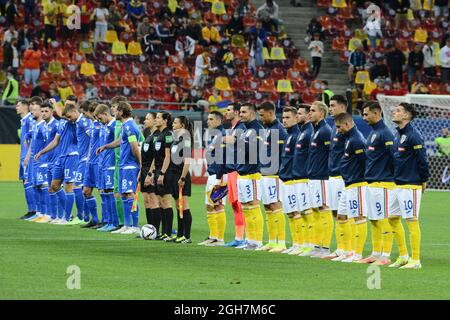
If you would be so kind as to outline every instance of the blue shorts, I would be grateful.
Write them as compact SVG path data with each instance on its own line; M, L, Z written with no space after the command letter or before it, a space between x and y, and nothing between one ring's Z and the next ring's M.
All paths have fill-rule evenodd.
M101 188L99 188L105 190L110 189L114 189L114 173L115 169L113 166L112 168L102 169L101 172L101 183L100 181Z
M98 188L99 186L99 178L98 180L99 174L99 168L97 163L87 163L86 171L85 172L83 181L83 185L84 187L93 188Z
M75 181L75 177L77 172L78 160L78 155L69 155L67 156L62 156L58 158L52 170L53 180L62 180L66 183L72 183Z
M139 169L137 168L120 168L119 178L120 183L119 185L120 193L122 194L131 193L135 193L136 191L138 180Z
M77 170L74 183L77 186L83 186L83 183L86 170L87 166L87 161L80 161L78 164Z
M43 185L47 185L48 183L48 165L46 164L36 164L35 162L33 170L33 185L38 186Z
M54 167L54 164L52 163L48 163L47 174L47 180L49 188L51 185L51 183L53 179L52 169L50 168Z

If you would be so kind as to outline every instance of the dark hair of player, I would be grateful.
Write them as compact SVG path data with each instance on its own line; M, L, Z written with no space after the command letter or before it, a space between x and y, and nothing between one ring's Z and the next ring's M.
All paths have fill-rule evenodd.
M295 115L297 114L297 109L293 107L286 107L284 108L283 109L283 113L287 113L290 112Z
M96 108L100 103L97 101L89 101L89 112L92 114L94 114ZM105 105L107 108L109 107Z
M78 98L74 95L69 95L66 99L66 101L71 101L78 102Z
M90 102L88 101L83 101L83 103L81 105L80 110L82 110L84 112L89 112Z
M177 119L178 118L185 129L185 131L186 129L189 133L192 140L193 134L193 125L191 121L185 116L179 116L175 118Z
M256 113L256 109L257 110L255 105L251 103L244 103L241 105L241 109L243 107L247 107L252 111Z
M274 104L273 103L269 101L266 101L257 107L257 110L271 111L275 112L276 109Z
M111 105L116 105L120 103L121 102L127 102L127 98L124 96L116 96L111 99Z
M146 114L150 115L153 119L157 119L156 118L157 113L155 112L149 112Z
M95 109L93 113L96 116L100 115L98 114L109 113L109 109L107 105L103 104L98 104Z
M364 104L363 109L368 108L371 112L378 111L381 113L382 111L382 109L378 101L369 101Z
M322 83L326 85L329 85L329 82L327 80L323 80Z
M220 119L221 123L223 120L223 114L221 112L217 111L211 111L210 114L214 116L216 119Z
M30 105L29 101L28 101L24 99L20 100L17 102L23 105L25 105L29 107L29 103Z
M43 100L41 97L37 96L33 96L29 101L29 104L35 104L42 105L44 101Z
M311 105L302 103L298 105L297 109L303 109L307 112L305 113L309 113L310 109L311 109Z
M162 112L158 112L161 114L162 118L162 119L167 121L167 127L170 128L172 127L172 122L173 120L171 114L165 111L160 111Z
M412 120L417 117L417 112L414 107L414 105L409 103L403 102L398 105L402 107L403 107L406 112L410 114L411 120Z
M347 100L344 96L340 95L335 95L331 97L330 101L333 100L340 104L347 106Z
M346 112L335 116L334 120L336 124L337 123L349 122L353 121L352 115Z
M130 118L132 115L132 108L130 104L126 102L119 102L117 107L117 111L122 111L122 117L126 119L126 118Z
M70 111L75 110L77 109L76 105L71 103L69 103L65 105L63 109L62 114L64 116L66 116Z
M238 102L234 102L236 103L232 103L231 106L233 107L233 111L238 112L239 112L240 108L241 108L241 104Z
M42 110L42 108L50 108L48 109L53 110L53 106L51 102L47 100L46 100L40 105Z

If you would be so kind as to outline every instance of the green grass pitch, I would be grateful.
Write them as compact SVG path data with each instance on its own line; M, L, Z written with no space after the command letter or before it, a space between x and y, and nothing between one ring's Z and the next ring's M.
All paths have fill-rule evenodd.
M197 247L196 243L205 238L208 231L204 208L202 186L195 186L190 203L193 216L193 245L181 245L136 239L132 236L106 234L73 226L42 225L17 219L26 209L21 183L0 183L0 299L273 299L277 300L296 299L450 299L450 287L449 268L450 262L450 212L448 208L450 193L428 192L423 197L421 214L422 228L422 270L399 270L381 269L381 289L368 289L367 265L349 264L263 252L246 252L230 248ZM80 289L67 290L67 268L72 265L79 266L81 272ZM226 240L233 239L233 225L232 214L227 206L227 227ZM146 220L141 209L141 224ZM366 246L366 255L370 249L370 241ZM393 258L398 255L394 244Z

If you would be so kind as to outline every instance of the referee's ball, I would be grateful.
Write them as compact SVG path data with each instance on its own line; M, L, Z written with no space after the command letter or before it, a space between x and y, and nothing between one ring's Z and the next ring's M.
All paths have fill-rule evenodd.
M147 224L143 226L140 231L140 237L145 240L153 240L155 239L157 235L157 232L156 227L150 224Z

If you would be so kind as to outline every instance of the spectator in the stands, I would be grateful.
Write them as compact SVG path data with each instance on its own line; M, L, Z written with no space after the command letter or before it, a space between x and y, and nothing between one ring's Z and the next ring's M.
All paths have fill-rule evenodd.
M231 50L230 49L229 43L228 41L224 41L220 50L218 51L217 58L218 63L221 70L230 70L234 68L234 56Z
M19 96L19 84L17 80L15 79L13 74L11 70L8 70L6 76L7 80L6 87L3 93L2 98L2 104L7 105L15 105L17 100Z
M150 26L149 32L148 34L144 36L144 51L147 55L151 56L155 55L157 56L161 55L162 51L162 43L160 38L157 34L155 28L151 27Z
M96 99L99 97L98 94L98 90L94 85L93 81L90 79L89 78L86 82L86 86L84 94L84 99L87 100Z
M364 31L365 30L370 41L370 47L371 50L375 50L377 46L377 40L378 38L382 38L381 25L380 19L376 16L371 16L367 21L364 27Z
M434 11L435 17L437 21L448 19L449 15L449 6L450 4L448 0L434 0Z
M30 28L28 25L24 25L19 31L18 42L18 46L20 50L22 52L28 48L30 44L36 36L36 32L35 30Z
M395 46L390 44L386 47L386 51L385 55L390 74L390 78L392 82L397 82L395 81L403 82L403 67L405 64L406 60L405 56L402 51Z
M97 7L94 9L93 13L93 17L95 21L94 42L94 50L95 50L97 46L97 42L103 42L105 41L108 24L107 21L109 13L108 9L102 3L98 3Z
M74 22L68 19L72 18L71 17L75 12L75 11L72 7L72 0L64 0L59 4L58 9L58 15L62 17L62 19L58 19L59 22L60 32L59 34L61 38L62 44L64 46L66 41L72 37L73 33L72 26L69 27L69 23L71 24Z
M127 6L127 14L134 26L142 19L145 13L145 9L143 4L141 1L137 0L130 0L130 1Z
M187 28L187 35L198 43L201 41L202 41L202 29L200 25L194 19L190 19L189 21L189 25Z
M441 129L441 136L440 136L435 139L435 142L439 156L450 156L450 133L449 128L445 127Z
M440 50L439 57L440 62L441 66L441 83L443 84L447 84L447 86L450 82L450 37L446 42L446 46L445 46Z
M383 58L379 58L376 60L376 64L371 67L369 71L371 81L373 81L378 78L382 78L385 79L389 77L389 71L387 66Z
M7 24L10 25L15 25L15 18L20 16L17 3L17 0L9 0L6 6L6 14Z
M321 100L324 103L329 107L330 101L333 96L334 96L334 92L329 88L329 83L326 79L322 81L323 89Z
M38 80L36 85L33 88L31 92L31 96L39 96L43 98L44 100L49 98L50 96L48 91L44 90L43 86L40 80Z
M199 87L203 88L205 84L207 78L211 67L211 55L210 50L206 49L196 57L195 68L194 78L193 83L193 87Z
M400 27L402 23L404 28L408 27L408 10L410 7L410 1L408 0L395 0L391 3L393 8L396 13L395 20L395 26L397 30L400 30Z
M205 42L206 45L216 44L220 44L221 40L221 37L217 28L213 26L212 21L208 20L202 29L202 37Z
M6 31L4 33L3 37L3 41L2 45L3 45L8 42L10 42L12 38L16 38L17 39L19 35L18 32L14 26L15 25L10 25Z
M67 97L74 94L71 86L69 86L66 79L62 79L58 88L58 94L62 101L65 101Z
M436 66L435 59L435 52L433 44L434 42L433 38L429 37L427 42L422 49L422 52L424 56L424 72L426 77L430 78L434 78L436 75L435 64Z
M249 57L248 66L254 75L256 75L257 69L259 67L264 65L265 61L264 62L263 49L263 43L256 33L250 33L249 38L248 46L249 50Z
M156 32L158 36L163 44L174 44L175 39L174 38L174 33L173 33L171 28L172 24L168 18L164 18L161 22L157 24L156 28Z
M450 37L450 23L447 30L443 35L442 35L440 44L440 48L444 47L446 44L447 39L449 39Z
M420 82L418 82L414 84L412 89L411 94L430 94L430 92L426 85Z
M109 8L108 23L108 29L111 30L115 30L117 34L119 34L126 29L121 25L122 16L118 11L116 6L112 4Z
M139 23L137 27L137 41L142 43L145 36L146 35L147 35L152 27L150 20L148 16L145 16L142 21L142 22Z
M256 14L257 18L263 21L263 25L269 32L277 34L280 26L281 22L279 18L279 7L275 1L271 0L267 0L264 4L257 9Z
M398 96L402 96L407 94L409 92L404 88L402 88L401 84L397 81L392 84L392 88L385 93L387 95Z
M31 83L34 87L37 83L40 75L41 55L41 51L36 47L34 42L31 42L29 48L25 51L23 56L24 76L24 81L26 85Z
M203 107L199 106L198 102L200 101L204 101L207 105L209 103L205 100L204 93L204 92L202 88L196 88L195 91L195 95L192 100L193 104L194 102L195 104L190 106L189 111L207 111L208 108Z
M249 33L256 33L261 41L262 41L263 45L266 45L267 37L268 36L267 32L263 26L263 24L261 20L257 20L256 24L249 29L248 32Z
M313 36L313 40L309 43L308 49L310 52L313 65L313 75L316 79L320 71L324 49L324 45L322 41L320 39L320 34L316 32Z
M417 43L414 47L414 50L409 53L408 60L408 90L411 90L411 85L414 77L415 77L417 82L421 82L422 77L421 73L423 65L424 60L424 56L421 50L421 45Z
M34 18L36 7L36 0L25 0L24 3L24 21L27 26L31 21L32 18Z
M371 100L377 100L377 95L380 94L386 94L387 92L384 79L379 79L375 81L377 85L377 87L371 91Z
M3 55L4 55L3 60L2 69L5 70L11 70L11 72L16 79L17 77L17 71L19 67L19 51L17 47L17 40L16 38L12 38L10 42L5 43Z
M57 14L57 4L54 0L49 0L43 3L43 9L42 14L44 17L44 22L45 26L44 33L44 44L45 48L48 48L48 42L56 40L56 36Z
M171 83L169 87L169 91L166 100L166 102L172 103L167 105L166 104L166 109L169 110L179 110L179 106L176 104L180 101L180 97L177 89L177 85L175 83Z
M185 3L183 0L179 2L174 14L178 24L180 24L187 21L189 18L189 13L187 9L185 7Z
M350 83L353 83L354 74L358 71L364 70L366 63L366 58L364 53L362 49L363 49L362 44L358 42L358 43L355 44L355 49L350 55L349 59L348 76Z
M307 44L312 39L314 34L319 33L320 37L320 40L323 41L324 39L324 30L321 24L318 20L317 18L312 18L307 28L307 34L308 36L306 40Z
M223 100L220 94L219 90L214 87L213 86L212 93L208 98L209 106L210 111L214 111L217 110L217 103L218 103Z
M189 110L191 107L191 105L190 105L193 101L193 100L190 95L188 91L184 90L182 93L182 95L180 101L180 110L185 111Z
M85 38L83 37L88 34L90 30L90 21L92 12L94 7L91 1L92 0L78 0L77 5L80 11L80 30L76 30L81 36L81 38Z
M362 112L365 102L369 100L370 98L364 91L364 85L362 84L356 84L354 88L352 90L352 112L353 114Z

